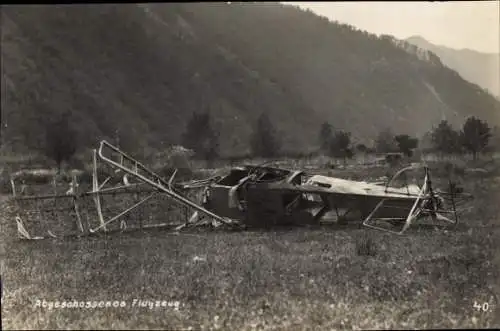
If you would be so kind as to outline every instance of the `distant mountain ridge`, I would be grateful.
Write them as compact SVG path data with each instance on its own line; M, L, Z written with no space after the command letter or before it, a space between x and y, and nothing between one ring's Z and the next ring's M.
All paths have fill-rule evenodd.
M187 122L194 112L208 111L212 116L215 128L220 134L220 147L222 155L240 155L248 152L252 125L262 112L266 112L276 126L286 151L310 151L317 148L319 128L324 121L329 121L334 128L351 132L354 142L370 143L381 130L390 127L395 132L421 136L444 117L456 126L462 125L467 116L474 115L491 123L500 123L500 102L477 86L463 79L432 52L422 52L390 36L377 36L344 24L334 23L311 12L273 2L251 3L228 3L115 4L3 6L1 11L2 59L2 125L2 138L16 149L43 144L45 120L69 109L83 146L95 146L97 140L118 138L126 150L162 149L171 144L179 144Z
M486 89L492 94L498 98L500 97L500 53L485 53L469 49L455 49L440 45L436 45L419 36L413 36L404 40L423 49L429 50L438 55L443 63L452 69L457 71L463 78Z

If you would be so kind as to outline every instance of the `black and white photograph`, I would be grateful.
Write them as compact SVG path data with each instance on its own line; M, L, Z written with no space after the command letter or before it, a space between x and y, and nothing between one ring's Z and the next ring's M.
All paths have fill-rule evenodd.
M327 2L201 2L1 4L0 230L0 330L373 330L500 329L500 1Z

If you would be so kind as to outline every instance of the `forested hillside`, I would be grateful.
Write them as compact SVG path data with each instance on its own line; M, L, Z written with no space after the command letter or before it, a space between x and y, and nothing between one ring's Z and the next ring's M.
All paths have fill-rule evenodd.
M379 38L346 25L340 25L294 7L273 3L187 3L183 4L157 4L2 6L2 141L16 151L24 147L37 148L42 144L47 120L59 113L70 111L82 147L95 146L98 139L119 137L122 146L130 150L144 147L159 148L179 143L187 122L194 112L209 112L218 131L222 155L247 153L253 124L262 112L266 112L277 128L286 150L311 150L316 148L321 122L330 121L336 128L350 131L356 139L366 141L374 138L379 131L390 126L397 133L422 134L444 117L454 124L461 125L466 116L473 114L489 122L500 123L500 103L478 87L465 81L455 72L442 65L437 56L400 43L389 37Z

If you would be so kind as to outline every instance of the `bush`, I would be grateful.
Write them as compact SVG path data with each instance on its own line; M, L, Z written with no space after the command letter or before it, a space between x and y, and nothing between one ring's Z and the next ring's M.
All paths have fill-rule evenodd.
M212 121L210 113L206 112L204 113L194 113L187 124L186 129L182 137L183 145L192 150L198 159L212 160L219 155L219 132L213 128Z
M162 157L161 164L158 171L159 175L163 177L166 180L170 179L176 168L177 170L175 181L180 180L190 179L193 174L192 168L191 159L194 155L194 151L190 149L187 149L181 146L173 146L167 150Z

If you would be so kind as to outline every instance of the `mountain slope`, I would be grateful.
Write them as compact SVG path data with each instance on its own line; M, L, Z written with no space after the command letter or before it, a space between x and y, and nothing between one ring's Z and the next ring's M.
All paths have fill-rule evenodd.
M480 86L486 89L495 96L500 97L500 54L487 53L483 53L468 49L459 50L443 46L433 44L419 36L413 36L405 40L421 48L429 50L438 55L445 65L458 72L463 78Z
M224 3L138 5L2 6L2 121L9 123L3 134L16 150L28 145L34 148L42 141L45 119L69 109L85 146L95 146L97 139L118 137L127 150L140 150L145 146L157 148L178 142L192 112L206 110L213 114L215 128L219 129L222 154L241 154L247 152L251 125L262 112L267 112L277 127L287 150L310 150L316 148L318 131L322 121L329 120L336 128L351 131L360 142L373 139L379 131L389 126L397 132L421 135L444 117L456 125L462 124L464 117L473 114L491 122L499 123L500 105L493 97L440 63L439 58L430 52L421 52L388 36L379 38L346 25L337 24L300 9L275 3L244 3L228 5Z
M204 31L208 31L249 65L258 71L267 73L294 94L298 94L320 114L329 120L337 127L352 130L358 135L373 136L384 126L392 126L397 130L416 134L428 130L432 124L444 117L457 125L463 123L463 118L473 113L489 121L499 122L499 103L482 90L460 78L456 73L441 64L438 57L430 52L425 58L406 44L401 45L395 38L385 36L378 38L347 25L335 24L310 12L305 12L291 6L285 6L275 3L263 3L257 4L245 3L236 5L215 4L204 6L186 6L193 20L205 25Z
M95 145L97 138L114 137L117 130L123 141L143 140L137 148L145 144L158 147L160 142L178 143L187 120L194 111L210 111L214 116L216 128L220 129L222 150L241 150L247 146L244 142L250 131L248 124L255 120L262 110L271 114L271 118L282 121L286 146L300 144L291 133L304 128L315 128L314 114L298 99L283 92L264 77L254 77L237 61L232 61L219 49L192 34L183 19L179 6L168 5L168 12L161 21L152 17L151 13L136 5L100 5L93 5L8 7L2 10L2 74L6 86L2 92L7 120L12 133L26 131L37 142L43 128L35 124L42 118L69 108L82 131L80 135L87 145ZM285 117L275 111L280 107L296 114L296 118Z

